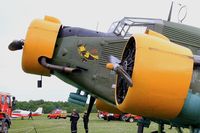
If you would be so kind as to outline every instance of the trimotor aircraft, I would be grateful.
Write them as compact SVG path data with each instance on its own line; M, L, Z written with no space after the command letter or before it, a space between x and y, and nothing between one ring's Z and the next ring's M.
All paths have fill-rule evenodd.
M28 117L30 113L30 111L17 109L15 110L13 110L12 113L11 118L20 118L24 119L24 117ZM41 116L42 114L43 108L41 107L39 107L36 111L32 112L32 116Z
M43 19L37 19L33 20L29 27L25 40L13 41L9 46L9 50L16 50L23 49L22 66L23 70L28 73L46 76L54 75L66 82L78 88L77 93L70 94L69 101L82 104L86 101L87 94L91 95L88 111L88 118L92 107L96 99L96 105L99 110L117 113L129 113L142 116L144 117L138 124L138 133L142 133L144 127L149 127L151 120L159 124L158 132L164 132L164 123L177 128L180 133L182 132L182 128L190 128L191 132L195 133L200 131L200 87L199 89L200 81L200 58L199 54L200 44L200 29L195 27L163 20L159 19L126 17L112 24L108 32L106 33L75 27L63 26L57 18L47 16ZM85 92L85 95L80 95L81 90Z

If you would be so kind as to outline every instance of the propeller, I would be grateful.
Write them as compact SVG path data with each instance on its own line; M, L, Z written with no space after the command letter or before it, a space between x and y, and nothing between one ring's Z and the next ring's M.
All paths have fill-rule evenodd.
M135 43L133 38L131 38L128 42L126 46L122 55L122 59L120 60L113 56L110 56L109 59L109 63L106 64L106 68L114 71L118 74L116 86L116 93L117 101L119 104L122 103L125 98L128 91L128 88L132 88L133 87L133 83L132 78L134 65L135 59L135 51L136 53Z
M125 71L122 65L121 66L121 61L117 58L111 55L112 56L108 56L110 57L108 58L110 63L107 63L106 68L111 69L109 70L114 70L114 71L125 79L127 83L131 86L133 85L132 80L128 73L127 74L126 69Z
M13 41L9 44L8 49L12 51L21 50L23 48L24 44L24 40L15 40Z

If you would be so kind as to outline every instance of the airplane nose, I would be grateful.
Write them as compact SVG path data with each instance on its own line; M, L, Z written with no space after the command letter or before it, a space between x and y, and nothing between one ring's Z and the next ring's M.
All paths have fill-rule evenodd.
M24 40L15 40L9 44L8 49L12 51L21 50L23 48L24 44Z
M28 29L25 40L16 40L10 43L9 47L8 45L9 50L13 51L23 49L22 62L22 67L25 72L35 74L41 75L50 76L50 69L46 68L39 63L39 59L42 57L47 57L45 58L51 59L53 55L56 42L59 30L61 26L61 25L60 21L56 18L48 16L44 16L46 17L43 19L36 19L32 21Z

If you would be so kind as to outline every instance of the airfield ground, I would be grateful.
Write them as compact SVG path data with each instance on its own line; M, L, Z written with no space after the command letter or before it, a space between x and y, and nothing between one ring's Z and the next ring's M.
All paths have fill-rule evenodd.
M19 119L16 119L12 120L12 126L9 130L9 133L57 133L70 133L70 123L69 118L65 119L47 119L47 115L45 115L38 117L34 117L34 120L27 120L27 118L23 120ZM97 114L96 113L92 113L90 118L89 131L91 133L137 133L137 123L131 123L120 121L106 121L97 118ZM146 133L150 133L151 131L155 131L157 128L157 124L153 123L152 123L150 127L151 128L145 128L144 132ZM84 133L84 130L82 118L80 118L78 124L78 133ZM165 126L166 132L167 133L176 133L176 131L174 128L170 131L169 126ZM188 129L183 130L186 131L183 133L189 133ZM79 115L82 116L82 114Z

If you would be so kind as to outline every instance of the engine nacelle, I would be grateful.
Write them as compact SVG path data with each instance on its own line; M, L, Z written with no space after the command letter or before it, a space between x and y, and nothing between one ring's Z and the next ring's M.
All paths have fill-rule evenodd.
M97 110L98 110L111 113L121 114L124 112L122 112L115 106L109 104L103 101L104 100L97 99L96 102L96 106Z
M128 42L123 52L122 60L121 64L124 70L128 73L131 78L133 83L132 88L127 84L123 77L119 75L117 76L116 91L116 100L117 106L122 112L126 112L147 117L152 118L172 119L176 117L180 112L183 106L187 96L189 87L191 81L193 69L193 55L191 51L187 48L181 46L171 42L167 39L163 37L159 37L158 34L154 35L146 33L148 34L138 34L131 37Z
M57 37L59 30L61 26L60 21L57 19L46 15L44 20L36 19L30 24L26 37L23 52L22 63L22 67L25 72L35 74L50 76L50 70L42 66L39 62L39 58L43 56L51 59L53 55L54 50Z

